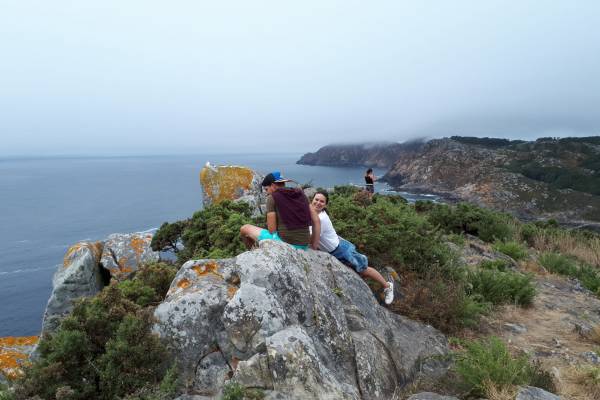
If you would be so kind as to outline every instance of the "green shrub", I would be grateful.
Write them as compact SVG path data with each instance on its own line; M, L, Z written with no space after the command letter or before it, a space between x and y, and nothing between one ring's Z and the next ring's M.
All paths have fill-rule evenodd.
M534 369L527 356L513 357L504 343L498 337L492 337L482 340L467 341L463 343L465 351L456 353L455 370L463 380L471 394L475 396L485 396L486 384L492 383L500 387L506 387L514 385L528 385L533 381Z
M402 204L395 204L384 196L379 197L378 201L367 207L356 204L351 197L334 194L330 198L328 209L329 214L338 234L356 245L359 251L368 254L371 265L384 266L392 266L399 271L403 269L415 270L428 270L433 265L445 265L449 260L451 256L448 249L442 242L441 232L437 230L422 216L416 213L412 207Z
M172 224L166 223L162 225L155 235L151 245L153 250L158 251L172 250L180 242L184 247L177 252L177 259L180 264L192 258L225 258L232 257L244 251L245 247L239 237L239 231L242 225L251 223L258 224L264 223L264 221L252 221L250 206L244 202L223 201L196 212L189 220L176 222Z
M495 260L484 260L479 264L479 268L489 270L501 271L504 272L508 270L509 265L508 261L501 259L497 259Z
M44 399L59 398L77 400L89 399L96 400L119 398L144 391L155 394L144 397L149 400L160 399L153 395L159 393L160 385L165 382L170 361L170 357L158 337L151 333L151 328L154 323L153 308L145 305L155 303L164 297L168 287L164 281L174 274L173 267L163 262L141 267L132 280L110 285L93 298L80 299L75 305L71 314L63 320L57 331L53 334L42 338L38 347L40 358L25 370L25 375L15 387L16 399L23 399L36 395Z
M565 256L558 253L554 253L546 252L541 255L538 260L540 264L550 272L556 273L569 276L576 276L578 268L575 262L570 258Z
M8 387L4 385L0 384L0 400L13 400L14 398L14 396L12 392L10 392Z
M176 253L178 252L178 244L181 238L183 232L189 221L178 221L174 223L170 223L166 222L161 225L157 232L152 236L151 247L154 251L172 251Z
M447 235L447 240L461 247L464 246L465 242L465 237L463 236L464 235L451 233Z
M236 382L229 382L224 385L221 400L243 400L244 396L244 387Z
M517 242L513 241L501 242L503 241L498 241L493 244L493 249L509 256L515 260L520 260L525 258L528 254L526 248L521 244Z
M340 186L334 186L334 191L332 192L337 195L349 197L362 190L355 186L349 185L342 185Z
M528 244L528 246L533 246L535 237L539 234L541 228L535 224L527 223L520 226L520 237L522 241Z
M512 227L507 223L515 219L508 215L482 208L466 203L461 203L455 206L451 206L444 204L440 204L426 205L431 208L428 212L428 218L434 225L438 225L448 233L466 233L475 235L487 242L492 242L495 240L508 240L512 238L513 234Z
M224 385L221 400L260 400L264 399L265 395L261 389L251 388L245 388L241 385L236 382L229 382Z
M583 286L597 295L600 296L600 275L597 268L592 267L587 265L582 265L579 269L577 276Z
M536 293L535 287L530 276L515 272L503 272L492 270L479 269L468 273L468 280L471 287L470 294L479 296L485 301L495 305L511 303L526 306L532 303Z

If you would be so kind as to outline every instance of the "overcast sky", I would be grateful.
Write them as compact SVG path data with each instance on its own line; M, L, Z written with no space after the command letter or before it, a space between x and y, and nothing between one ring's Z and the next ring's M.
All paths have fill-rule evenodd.
M0 0L0 155L57 154L126 154L196 152L310 151L328 143L385 140L400 141L419 136L438 137L457 134L517 138L600 135L600 1L480 1L325 1L158 1L140 0L64 1Z

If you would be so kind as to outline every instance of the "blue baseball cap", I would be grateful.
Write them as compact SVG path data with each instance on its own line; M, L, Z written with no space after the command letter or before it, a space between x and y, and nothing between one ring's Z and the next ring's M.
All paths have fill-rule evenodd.
M266 175L261 184L264 187L269 186L274 183L278 183L289 182L290 180L282 177L280 172L279 171L275 171Z

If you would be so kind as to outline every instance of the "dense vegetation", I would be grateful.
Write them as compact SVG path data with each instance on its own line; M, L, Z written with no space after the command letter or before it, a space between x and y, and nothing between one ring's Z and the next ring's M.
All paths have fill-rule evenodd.
M42 338L39 345L39 359L26 369L24 377L15 384L14 399L26 399L37 395L40 399L103 400L122 398L133 400L160 400L170 398L176 387L176 371L164 346L156 336L151 333L153 322L153 309L164 297L176 272L175 266L164 263L154 263L142 266L133 279L110 285L95 297L81 299L76 305L70 316L66 317L54 334Z
M336 187L330 197L328 212L339 234L354 243L360 251L369 256L370 265L376 268L391 267L401 275L404 298L391 305L391 310L429 323L447 333L461 333L464 328L477 326L481 315L502 304L531 305L535 295L532 277L513 270L511 258L483 262L476 266L466 266L454 249L464 243L472 234L515 260L531 258L531 247L541 253L539 261L549 271L577 278L587 287L600 295L600 236L590 233L564 231L554 222L522 224L511 216L467 204L449 205L426 202L408 203L399 196L369 196L353 187ZM175 370L162 343L151 332L153 307L163 300L178 266L156 263L143 266L131 280L111 284L95 297L79 301L71 315L64 320L56 333L41 340L39 351L41 357L27 369L24 377L16 384L14 393L0 391L0 398L23 399L36 395L43 399L102 399L157 400L169 398L177 386ZM188 220L163 224L152 241L152 249L175 251L179 265L192 258L215 258L232 257L245 250L238 236L241 225L248 223L263 223L252 219L250 209L245 203L224 202L198 211ZM482 393L486 384L498 385L541 382L551 388L551 380L523 358L514 358L495 340L472 343L465 342L457 360L457 372L472 393ZM233 384L223 393L229 398L261 398L261 392L251 393ZM506 360L506 369L495 361Z
M495 138L483 137L485 138L473 137L455 136L451 136L450 139L454 140L461 143L473 145L477 145L490 148L496 148L505 147L514 144L525 143L521 140L514 140Z

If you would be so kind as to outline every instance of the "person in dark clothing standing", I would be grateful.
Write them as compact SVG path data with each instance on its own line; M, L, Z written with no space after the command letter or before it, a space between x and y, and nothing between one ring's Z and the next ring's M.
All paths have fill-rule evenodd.
M365 181L365 190L371 195L373 195L374 191L374 182L378 179L374 176L372 168L369 168L366 172L364 177Z
M267 229L247 224L240 228L240 235L247 248L252 248L262 240L276 240L283 241L299 249L307 249L309 246L314 249L318 249L320 233L320 221L318 215L309 205L309 201L300 188L286 188L285 183L291 180L285 179L276 170L265 177L261 185L267 192L266 215ZM312 226L312 232L308 228Z

